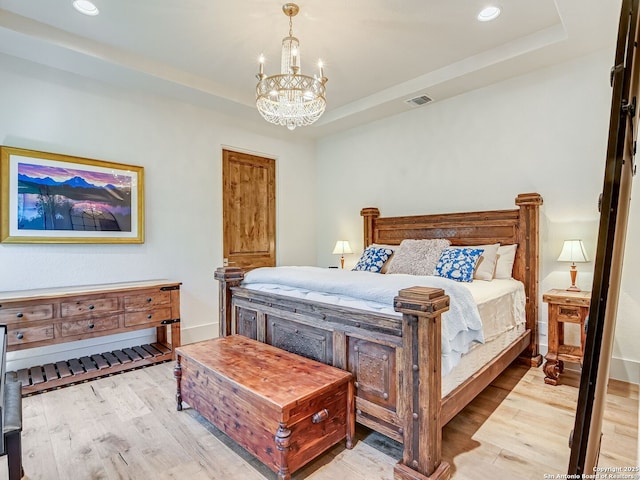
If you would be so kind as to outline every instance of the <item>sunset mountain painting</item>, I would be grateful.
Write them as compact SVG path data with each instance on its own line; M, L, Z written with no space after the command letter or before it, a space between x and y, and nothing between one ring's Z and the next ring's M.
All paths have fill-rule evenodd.
M98 171L40 165L25 163L18 163L18 191L17 208L18 230L66 230L131 232L132 224L132 190L135 186L133 176L125 174L115 174Z

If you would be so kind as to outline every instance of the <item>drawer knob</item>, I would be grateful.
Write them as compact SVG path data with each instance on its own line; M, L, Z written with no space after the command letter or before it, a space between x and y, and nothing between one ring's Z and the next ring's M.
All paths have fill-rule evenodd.
M92 304L91 304L88 306L89 310L92 310L96 307Z
M95 325L92 323L91 322L88 326L89 329L93 329Z
M149 319L153 318L152 317L152 314L148 314L147 317Z
M22 318L24 316L23 313L19 312L21 313L17 313L16 316L18 318Z
M152 302L152 298L150 297L148 297L146 301L149 303Z
M383 399L385 399L385 400L389 398L389 397L388 393L384 392L386 393L383 393Z
M22 332L18 332L16 335L17 339L21 340L25 337L24 336Z
M354 382L354 387L357 388L359 387L359 383L357 382L358 381Z
M329 417L329 412L326 408L322 410L312 415L312 423L317 424L325 420Z

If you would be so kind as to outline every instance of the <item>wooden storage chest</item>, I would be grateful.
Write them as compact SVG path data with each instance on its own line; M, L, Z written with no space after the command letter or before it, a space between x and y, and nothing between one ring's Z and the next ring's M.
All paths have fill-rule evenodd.
M352 377L350 373L238 335L234 335L197 343L178 348L175 372L177 384L177 409L182 410L182 400L277 473L280 480L289 479L291 474L345 437L347 448L351 448L354 431L354 410Z

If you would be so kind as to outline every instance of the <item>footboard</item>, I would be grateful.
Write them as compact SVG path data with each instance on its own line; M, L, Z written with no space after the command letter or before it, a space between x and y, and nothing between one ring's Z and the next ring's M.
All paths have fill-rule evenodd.
M356 421L404 444L403 460L396 466L395 477L401 479L443 479L449 477L449 465L441 461L441 343L440 330L441 314L449 308L449 297L440 289L417 287L401 290L395 300L395 310L403 313L402 317L378 314L258 292L239 286L244 274L237 267L217 268L215 278L220 281L220 335L239 334L351 372L355 377L356 397Z
M449 465L441 460L441 428L513 361L518 357L528 365L537 366L541 363L537 340L539 254L539 211L543 198L538 193L523 193L515 199L516 209L388 217L381 217L378 208L362 208L365 247L374 243L398 245L405 239L425 239L448 238L452 245L471 246L490 244L517 245L512 271L513 277L523 283L526 295L526 331L501 352L445 397L441 399L441 314L449 308L449 297L440 289L414 287L400 291L395 299L395 310L402 313L402 317L377 314L249 290L240 286L244 276L240 268L218 268L214 277L220 281L220 336L238 333L349 371L353 374L356 381L356 421L405 444L403 458L396 466L394 475L397 480L445 479L450 476Z

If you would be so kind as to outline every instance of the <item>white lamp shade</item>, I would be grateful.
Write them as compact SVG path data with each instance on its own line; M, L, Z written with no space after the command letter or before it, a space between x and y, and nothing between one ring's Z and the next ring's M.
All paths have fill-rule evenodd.
M563 246L562 250L558 258L558 261L569 262L588 262L589 260L587 255L582 240L565 240Z
M348 241L344 240L338 240L336 243L335 248L334 246L333 254L349 254L353 253Z

